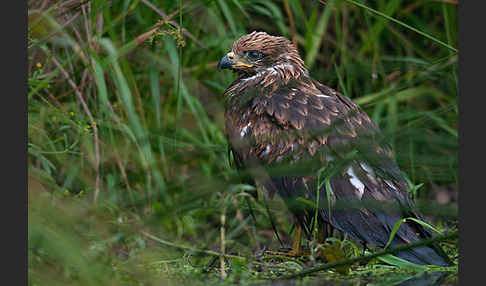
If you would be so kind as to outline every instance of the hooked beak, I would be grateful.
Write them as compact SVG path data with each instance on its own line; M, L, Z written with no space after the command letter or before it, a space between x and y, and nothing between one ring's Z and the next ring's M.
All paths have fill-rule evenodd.
M233 64L234 64L226 54L219 62L218 65L218 70L230 68L232 68Z
M233 52L230 52L224 56L219 62L218 64L218 68L219 70L224 69L229 69L227 68L234 69L244 69L253 67L253 65L245 62L245 61L238 58Z

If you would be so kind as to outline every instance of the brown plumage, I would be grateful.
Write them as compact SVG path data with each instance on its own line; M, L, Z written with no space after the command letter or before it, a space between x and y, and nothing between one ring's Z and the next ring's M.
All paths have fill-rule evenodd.
M302 202L302 198L315 204L319 188L319 225L328 224L362 242L382 247L387 243L391 230L397 221L405 217L423 218L414 208L405 180L394 159L390 148L382 142L379 129L359 106L343 95L311 78L296 48L286 38L271 36L263 32L254 32L240 38L233 44L230 52L220 60L219 68L230 68L239 76L223 93L226 97L225 130L236 165L239 169L245 169L270 196L277 192L283 199L308 237L313 227L314 208ZM398 253L398 256L415 263L445 265L451 263L438 244L430 247L425 246ZM391 246L412 242L431 236L430 231L411 220L401 224ZM328 177L328 188L322 181Z

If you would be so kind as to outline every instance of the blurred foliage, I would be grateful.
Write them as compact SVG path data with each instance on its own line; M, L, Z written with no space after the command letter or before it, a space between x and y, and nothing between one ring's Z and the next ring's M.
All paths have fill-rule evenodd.
M401 169L407 173L420 207L430 216L438 214L454 222L457 215L455 203L439 206L431 205L436 189L457 191L457 91L457 52L446 46L457 47L457 1L402 1L396 0L356 1L168 0L79 1L31 0L28 4L28 75L29 285L105 285L200 284L219 281L219 259L212 262L212 256L193 249L220 251L220 230L222 209L226 216L226 253L248 257L266 247L272 249L280 247L274 236L264 204L254 199L254 188L246 184L228 162L226 140L222 131L224 125L222 92L235 78L230 72L217 72L216 64L237 38L254 30L285 36L297 43L301 55L314 78L352 98L365 109L389 139ZM301 262L288 261L278 264L251 265L243 260L231 259L227 283L245 283L302 268ZM279 198L268 202L281 236L288 242L291 219ZM439 228L454 228L455 223L437 219ZM176 244L172 246L161 244L143 233ZM445 245L453 258L457 254L455 245ZM361 275L360 268L353 267L349 275ZM180 248L189 245L194 249Z

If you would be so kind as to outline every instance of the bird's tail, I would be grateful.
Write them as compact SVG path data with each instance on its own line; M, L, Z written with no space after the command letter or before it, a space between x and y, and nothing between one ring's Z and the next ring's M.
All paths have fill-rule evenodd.
M435 243L435 244L421 246L402 251L395 254L398 257L409 261L413 263L424 265L428 265L449 266L453 264L439 244ZM415 242L432 236L431 232L418 223L407 221L401 224L390 246L400 246L407 242ZM381 212L377 212L377 217L390 231L401 218L396 215L386 214Z
M339 230L348 233L352 237L370 244L382 247L386 245L387 241L392 229L400 218L400 217L380 212L376 212L375 214L378 221L367 219L352 212L345 212L335 211L330 223ZM401 251L394 255L398 257L416 264L427 265L449 266L453 264L442 248L437 244L416 247ZM401 224L392 241L389 247L396 247L404 245L408 242L412 243L433 236L420 225L413 229L415 225L405 222ZM322 215L328 215L324 211ZM422 234L418 236L417 232Z
M449 266L452 264L450 260L444 252L439 246L422 246L410 249L396 253L395 255L401 258L416 264L425 265Z
M425 265L429 265L448 266L452 265L452 262L439 244L435 243L435 244L421 246L402 251L395 254L398 257L409 261L416 264ZM407 222L401 225L399 229L391 243L391 246L398 246L403 245L405 241L414 242L433 236L430 232L422 226L417 224L410 224ZM398 218L389 215L385 220L383 217L379 216L382 221L386 223L389 227L393 225L392 223L396 222ZM422 233L419 236L416 232ZM413 225L416 228L412 228Z

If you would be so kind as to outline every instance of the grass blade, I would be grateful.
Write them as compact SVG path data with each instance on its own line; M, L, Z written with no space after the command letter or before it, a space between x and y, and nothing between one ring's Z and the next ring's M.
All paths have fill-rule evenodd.
M368 11L377 15L385 18L406 28L411 30L437 43L455 52L458 52L458 50L450 45L434 37L415 28L405 23L387 15L383 13L373 9L361 3L357 2L353 0L343 0L345 1L362 8L367 10Z

